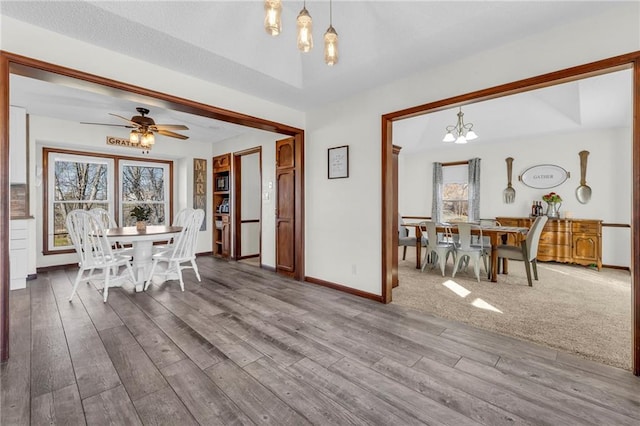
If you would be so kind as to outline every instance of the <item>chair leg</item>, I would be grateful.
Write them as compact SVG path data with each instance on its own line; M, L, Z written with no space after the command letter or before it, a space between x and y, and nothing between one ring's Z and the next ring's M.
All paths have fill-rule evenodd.
M537 259L533 259L532 262L532 266L534 275L534 279L537 280L538 280L537 265Z
M532 286L531 267L530 263L525 257L524 262L524 264L528 282L529 286Z
M143 290L146 291L153 277L153 274L156 266L158 262L156 261L158 260L154 260L152 264L152 266L151 270L144 287Z
M463 256L460 256L455 262L454 260L454 265L452 274L452 278L455 277L456 274L458 270L460 261L462 260Z
M105 276L103 294L103 302L106 303L107 301L108 295L108 291L110 278L110 274L107 267L107 270L105 270Z
M407 247L408 246L404 246L403 251L403 255L402 260L405 260L406 259Z
M76 292L78 286L81 281L81 280L83 273L83 269L79 269L79 270L74 283L71 294L69 298L69 302L71 302Z
M194 270L196 275L199 282L201 282L201 278L199 272L198 267L194 258L193 260L192 258L191 263L192 267Z
M422 263L421 270L423 273L427 264L431 262L428 261L431 253L425 250L425 255Z
M184 291L184 285L182 273L182 269L180 266L180 264L176 264L176 268L180 283L181 291L185 292Z

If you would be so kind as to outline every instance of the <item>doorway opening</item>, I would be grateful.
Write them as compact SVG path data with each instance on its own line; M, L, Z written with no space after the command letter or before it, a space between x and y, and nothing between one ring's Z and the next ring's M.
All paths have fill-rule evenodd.
M250 149L233 153L234 169L234 192L233 196L234 204L234 227L233 231L234 239L234 246L233 250L235 259L252 265L261 266L262 240L262 147L256 147Z

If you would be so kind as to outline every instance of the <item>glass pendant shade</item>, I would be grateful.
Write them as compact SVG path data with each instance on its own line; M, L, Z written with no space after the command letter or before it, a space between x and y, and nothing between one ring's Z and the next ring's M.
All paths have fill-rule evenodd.
M450 132L448 132L445 136L443 140L443 142L454 142L456 140L452 133Z
M147 148L154 144L155 142L154 134L151 132L146 132L142 137L141 142L141 146Z
M309 52L313 48L312 25L312 19L305 7L303 7L299 14L297 18L297 45L299 50L303 52Z
M281 0L265 0L264 4L265 12L265 19L264 24L266 32L272 36L276 36L280 34L281 30L281 17L282 7Z
M137 130L131 130L130 135L130 143L134 144L138 144L140 141L140 136Z
M324 35L324 39L325 49L324 48L325 63L330 66L335 65L338 61L338 36L334 28L330 25Z
M465 136L467 138L465 139L469 141L479 138L473 130L469 130Z
M462 135L460 135L455 141L456 144L465 144L467 143L467 139Z

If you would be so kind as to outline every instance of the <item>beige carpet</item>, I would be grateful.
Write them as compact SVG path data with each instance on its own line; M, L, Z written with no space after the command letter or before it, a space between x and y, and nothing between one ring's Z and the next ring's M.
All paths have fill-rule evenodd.
M438 316L467 323L478 327L542 344L600 362L629 370L631 366L631 309L630 272L604 268L600 271L586 267L553 263L538 263L539 281L534 281L533 287L529 287L522 262L511 261L509 265L509 275L499 275L497 284L488 281L485 273L478 284L471 268L451 279L452 265L450 258L444 278L438 269L425 269L424 274L415 268L415 250L409 248L405 262L400 251L399 270L400 285L393 290L393 303L432 313Z

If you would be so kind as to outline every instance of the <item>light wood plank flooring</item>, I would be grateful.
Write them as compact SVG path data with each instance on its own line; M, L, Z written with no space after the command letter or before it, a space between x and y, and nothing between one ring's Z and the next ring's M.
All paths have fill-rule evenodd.
M90 284L82 285L72 303L67 302L75 270L62 270L43 273L24 290L11 292L11 359L1 366L1 425L52 424L126 424L207 425L226 424L322 425L337 424L410 425L414 424L485 425L541 424L552 425L640 425L640 379L625 371L401 307L385 305L307 283L296 282L244 264L204 257L197 259L203 279L199 284L191 271L185 271L185 293L174 280L139 294L127 288L110 290L107 304L103 304L100 291Z

